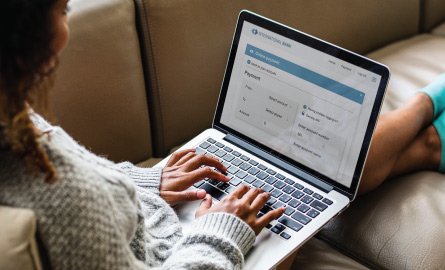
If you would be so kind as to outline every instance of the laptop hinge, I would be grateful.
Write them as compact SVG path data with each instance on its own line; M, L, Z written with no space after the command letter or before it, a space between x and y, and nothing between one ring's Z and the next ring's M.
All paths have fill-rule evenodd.
M232 135L228 134L223 139L235 145L252 154L256 155L260 157L266 161L295 176L307 182L325 192L328 193L333 190L333 186L332 186L305 172L294 167L278 158L277 158L270 154Z

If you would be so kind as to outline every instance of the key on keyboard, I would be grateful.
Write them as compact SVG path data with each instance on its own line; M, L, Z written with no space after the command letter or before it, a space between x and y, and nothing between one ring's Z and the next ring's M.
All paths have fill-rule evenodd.
M265 181L269 184L273 185L277 180L277 179L272 176L268 176L266 180Z
M243 162L239 159L235 159L230 163L233 164L234 166L238 166Z
M287 240L291 238L291 236L285 232L282 232L280 235L281 237Z
M249 163L250 164L254 166L257 166L258 164L259 163L253 160L250 160Z
M242 154L241 159L245 161L249 161L250 159L250 158L244 155L243 156Z
M220 148L223 148L225 145L219 142L215 142L217 143L215 145Z
M302 224L307 225L312 219L298 212L296 212L296 213L292 215L293 220L294 219Z
M273 187L269 185L268 186L267 184L263 186L262 189L263 191L268 192L272 191L273 189Z
M227 194L226 194L220 190L213 186L208 183L204 183L204 184L200 186L200 188L206 190L206 192L212 196L214 198L220 201L224 198Z
M259 164L258 167L259 169L264 171L265 170L268 168L262 164Z
M294 221L289 218L284 216L284 217L279 218L279 220L278 221L288 227L297 232L302 228L304 227L300 224Z
M285 228L282 224L277 224L270 230L273 232L277 234L281 233Z
M317 201L312 202L311 206L319 211L324 211L327 207L327 205L326 205L321 202L316 200Z

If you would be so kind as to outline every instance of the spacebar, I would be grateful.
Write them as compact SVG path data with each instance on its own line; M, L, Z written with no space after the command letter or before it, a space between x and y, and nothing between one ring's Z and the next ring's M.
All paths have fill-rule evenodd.
M293 230L298 232L304 226L292 220L287 217L281 217L278 221L283 224L292 229Z
M203 185L198 188L203 189L214 198L220 201L224 198L227 194L221 191L215 187L207 183L204 183Z

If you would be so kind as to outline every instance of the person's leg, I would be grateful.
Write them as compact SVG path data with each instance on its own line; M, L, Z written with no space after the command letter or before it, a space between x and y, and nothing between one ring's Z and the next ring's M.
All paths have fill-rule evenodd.
M438 170L441 159L441 148L442 150L441 142L436 129L434 126L429 126L420 133L412 143L408 146L406 150L401 153L399 158L396 162L388 178L392 178L398 176L422 170Z
M404 107L381 116L376 127L373 140L363 174L358 193L362 194L370 191L377 187L390 176L394 176L398 174L402 174L413 170L428 169L422 166L431 166L432 162L431 157L425 154L426 150L424 145L432 140L434 128L430 128L433 118L433 104L430 98L424 94L416 94ZM418 161L422 153L428 160ZM440 154L440 144L439 146L439 156Z

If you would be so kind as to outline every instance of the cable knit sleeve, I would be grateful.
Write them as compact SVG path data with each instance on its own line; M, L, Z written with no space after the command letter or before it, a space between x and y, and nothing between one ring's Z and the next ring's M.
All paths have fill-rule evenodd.
M252 229L244 222L233 215L225 213L212 213L197 219L193 225L193 231L186 235L181 240L173 249L172 255L164 262L163 269L242 269L244 262L244 256L252 246L255 240L255 235Z
M192 223L193 230L183 234L181 223L174 211L164 200L157 195L142 187L136 186L137 198L133 197L138 208L139 222L132 248L138 258L145 258L151 269L241 269L244 264L244 256L254 243L255 235L253 231L245 222L233 215L225 213L214 213L203 216Z
M136 166L129 162L124 162L116 164L117 168L124 172L128 176L131 178L135 185L141 188L146 189L155 194L159 195L159 191L162 172L162 168L141 168Z
M250 249L255 239L254 233L248 225L235 216L224 213L212 213L195 220L191 231L184 234L178 217L174 211L159 195L162 168L139 168L128 162L116 164L93 154L76 142L60 128L52 126L36 114L33 120L39 128L52 130L50 134L41 137L40 141L57 170L58 180L55 185L48 185L41 179L35 179L35 175L27 175L13 155L3 153L0 173L5 181L0 181L0 203L32 209L36 212L39 224L39 235L46 250L53 269L180 269L241 269L244 263L244 254Z
M211 269L241 269L244 264L244 256L252 246L255 240L255 235L253 231L245 222L233 215L225 213L213 213L203 216L195 221L192 225L193 230L183 234L181 225L173 210L160 198L140 188L136 188L140 201L139 210L144 222L139 224L133 246L137 258L146 258L146 261L151 269L200 269L204 270Z

